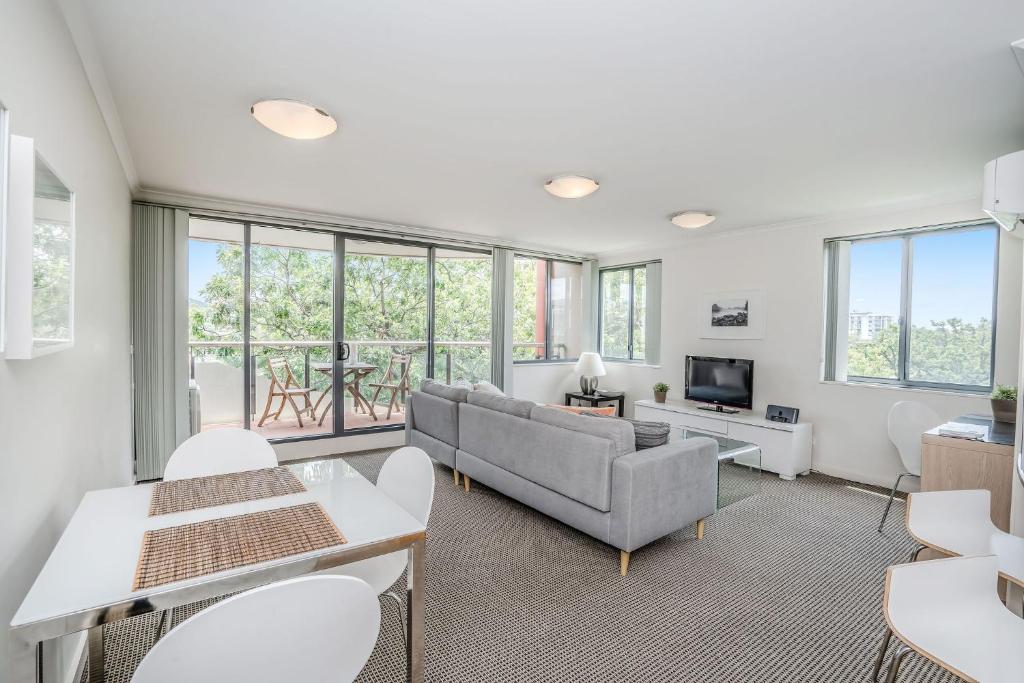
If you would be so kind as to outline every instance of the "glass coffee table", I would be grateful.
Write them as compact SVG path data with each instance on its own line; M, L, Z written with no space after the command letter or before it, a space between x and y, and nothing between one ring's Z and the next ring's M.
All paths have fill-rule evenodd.
M685 428L672 427L672 440L699 437L706 437L715 440L719 445L718 458L719 462L718 473L717 508L721 509L746 498L758 495L761 490L761 451L758 445L714 434Z

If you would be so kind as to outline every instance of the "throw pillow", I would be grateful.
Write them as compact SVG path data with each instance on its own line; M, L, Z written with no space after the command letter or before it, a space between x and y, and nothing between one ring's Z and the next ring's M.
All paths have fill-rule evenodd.
M474 390L494 394L500 396L505 396L505 393L493 384L487 381L481 381L472 386Z
M622 419L632 424L634 428L636 451L664 445L668 443L671 429L669 424L661 422L644 421L626 418L613 418ZM581 415L598 418L607 418L609 415L592 411L584 411Z
M546 404L547 407L553 408L576 414L591 414L603 416L614 416L618 413L616 406L598 407L574 406L568 406L557 404Z

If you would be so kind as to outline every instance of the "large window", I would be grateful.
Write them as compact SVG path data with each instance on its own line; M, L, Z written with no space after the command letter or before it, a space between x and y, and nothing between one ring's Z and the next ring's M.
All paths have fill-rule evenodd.
M605 358L625 360L645 360L647 348L646 337L648 264L602 269L599 278L600 295L599 328L600 354Z
M513 357L515 361L573 360L579 357L582 344L582 316L583 304L581 264L550 259L540 259L516 256L514 262Z
M826 276L828 281L825 379L882 382L911 386L941 387L972 391L988 391L992 385L992 374L997 262L999 231L993 223L903 232L878 237L832 240L826 243Z

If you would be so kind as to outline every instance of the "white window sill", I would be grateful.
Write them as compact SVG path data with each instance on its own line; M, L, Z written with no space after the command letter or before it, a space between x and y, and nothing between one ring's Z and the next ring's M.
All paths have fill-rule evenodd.
M943 395L984 399L988 399L990 395L986 392L965 391L950 389L943 389L928 387L909 386L896 384L852 381L819 380L819 384L890 390Z
M616 359L602 359L604 364L618 365L638 368L653 369L661 369L661 364L649 364L643 361L635 361Z

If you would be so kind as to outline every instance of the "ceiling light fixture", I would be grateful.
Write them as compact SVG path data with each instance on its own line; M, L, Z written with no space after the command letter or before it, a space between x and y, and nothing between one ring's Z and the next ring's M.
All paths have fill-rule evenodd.
M551 194L557 197L569 199L575 199L587 196L599 189L599 183L591 178L575 175L564 175L552 179L546 182L544 187Z
M255 102L250 111L254 118L265 127L283 136L295 139L306 140L322 138L336 132L338 125L334 118L324 111L307 103L288 99L271 99Z
M710 213L699 211L686 211L671 216L671 222L679 227L687 229L695 229L703 227L714 221L716 217Z

